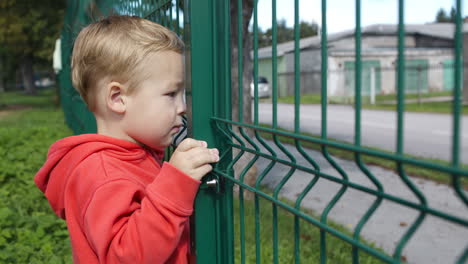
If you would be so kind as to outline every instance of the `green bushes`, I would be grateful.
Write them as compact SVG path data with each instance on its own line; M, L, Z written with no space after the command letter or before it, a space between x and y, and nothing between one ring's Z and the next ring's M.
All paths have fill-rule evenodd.
M48 148L55 141L63 137L71 135L70 130L65 126L62 111L49 108L43 108L39 110L22 110L0 117L0 263L72 263L71 251L65 222L54 215L48 203L43 195L34 184L33 177L45 160Z

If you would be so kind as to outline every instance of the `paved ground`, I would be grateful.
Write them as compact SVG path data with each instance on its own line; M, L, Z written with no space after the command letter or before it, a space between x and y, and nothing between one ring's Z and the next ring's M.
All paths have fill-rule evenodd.
M452 152L452 116L447 114L417 113L406 112L405 116L404 131L404 152L412 155L450 161ZM396 141L396 113L391 111L373 110L362 109L362 126L361 130L362 144L366 146L376 147L390 151L395 151ZM354 108L346 105L328 105L328 137L353 143L355 127ZM321 105L301 105L301 131L321 135ZM278 126L290 130L294 130L294 106L287 104L278 104ZM461 161L468 165L468 116L463 116L461 132ZM272 123L272 104L262 103L259 107L259 119L261 123Z
M420 264L433 263L437 264L454 263L456 258L468 244L468 228L428 215L422 225L407 245L403 253L409 263L416 263ZM401 237L417 217L418 212L414 210L389 201L384 201L365 226L361 235L367 240L371 241L391 255ZM429 181L418 179L412 180L426 197L429 206L455 216L468 220L468 207L464 205L449 187ZM349 188L328 217L352 230L375 199L372 196ZM303 202L303 206L311 209L320 214L341 186L321 178ZM415 196L402 182L396 173L373 166L368 166L369 170L375 175L382 184L385 192L417 203L418 201ZM284 187L281 194L284 197L294 201L311 179L312 175L297 170ZM335 159L340 166L347 172L351 181L374 189L370 182L353 162L339 159ZM282 165L276 165L262 183L273 188L284 176L290 168ZM319 152L307 150L308 154L319 164L322 172L335 176L339 176ZM289 150L298 158L298 163L307 165L306 161L293 147L289 146ZM257 164L259 173L266 167L269 161L261 158Z

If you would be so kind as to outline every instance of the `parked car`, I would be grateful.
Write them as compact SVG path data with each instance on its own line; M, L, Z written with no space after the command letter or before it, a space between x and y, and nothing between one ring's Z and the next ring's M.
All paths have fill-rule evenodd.
M36 87L41 88L49 87L55 84L55 81L53 80L49 77L43 77L43 78L36 80L35 83Z
M261 98L270 97L271 95L271 91L267 78L265 77L260 76L258 79L258 97ZM254 82L253 80L250 86L251 90L251 96L254 97L255 85L254 87Z

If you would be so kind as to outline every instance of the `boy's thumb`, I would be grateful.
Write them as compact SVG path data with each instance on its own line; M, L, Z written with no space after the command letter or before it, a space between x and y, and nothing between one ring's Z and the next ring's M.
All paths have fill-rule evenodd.
M207 143L205 141L201 141L190 138L187 138L180 143L176 150L179 151L183 151L181 152L187 151L193 148L200 147L207 147Z

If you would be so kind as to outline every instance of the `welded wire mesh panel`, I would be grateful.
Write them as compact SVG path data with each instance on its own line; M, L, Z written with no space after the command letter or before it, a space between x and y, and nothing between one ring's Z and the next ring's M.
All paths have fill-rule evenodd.
M460 161L461 132L462 42L461 0L456 1L457 17L453 32L453 67L450 73L453 79L452 94L453 101L451 113L446 117L451 119L451 157L447 162L408 155L405 129L405 97L409 89L407 79L417 75L410 72L418 62L409 62L405 40L407 36L403 0L398 0L398 24L393 34L397 42L393 50L395 54L396 106L392 119L394 123L390 126L383 120L378 124L395 130L393 135L381 134L381 141L395 141L393 150L383 150L362 145L365 140L363 98L370 93L363 94L363 70L379 68L379 64L363 62L363 34L361 30L361 0L355 0L355 29L352 34L353 56L352 64L348 66L352 79L352 107L341 107L345 111L337 112L340 107L328 105L330 76L329 71L330 42L327 30L327 0L321 0L321 28L317 53L320 66L320 104L316 108L301 105L301 63L303 51L311 48L300 40L299 1L291 1L290 5L294 5L294 40L280 47L290 46L294 65L293 78L293 105L279 104L279 67L285 50L279 50L276 0L271 0L271 47L259 49L258 1L253 1L251 32L243 32L245 19L242 11L250 6L247 1L235 0L219 14L231 25L223 33L226 59L221 67L227 71L229 78L218 100L222 103L214 109L227 108L216 113L211 119L221 140L229 143L221 157L225 162L214 169L221 180L234 185L233 217L234 227L234 258L237 263L378 263L466 263L468 259L468 221L467 166ZM269 53L271 72L271 100L259 100L259 72L265 53ZM349 132L351 143L335 140L329 132L330 119L340 118L340 114L354 126ZM319 124L319 134L307 133L302 129L311 123ZM246 88L246 74L252 74L252 98L250 99L250 87ZM252 55L252 70L246 70L246 53ZM437 177L427 182L421 176L430 174ZM243 113L252 106L252 117ZM367 75L375 81L375 72ZM246 45L249 40L252 44L252 50Z
M142 17L158 23L174 31L183 39L184 18L184 0L144 0L140 1L134 0L100 0L96 1L90 0L85 1L69 0L67 6L62 33L62 58L64 69L58 74L61 96L61 102L68 125L76 134L96 132L96 123L94 117L88 110L85 104L77 92L72 86L70 72L70 58L73 46L74 40L82 28L93 22L110 15L126 15ZM179 142L182 136L178 136L174 142ZM180 134L186 135L185 129Z
M189 107L188 123L197 139L203 139L221 149L221 160L208 178L218 180L218 185L202 185L197 201L196 252L199 263L291 263L379 263L464 263L468 261L468 170L461 158L462 129L461 96L463 74L461 0L456 1L456 17L450 58L442 62L443 73L453 101L449 117L451 147L448 161L428 159L409 154L412 147L406 139L412 135L404 129L410 125L407 121L421 119L406 111L405 98L408 92L427 91L425 81L431 74L421 74L422 70L432 68L422 61L413 60L414 51L405 46L407 35L413 29L405 23L403 0L398 1L398 24L393 34L397 40L392 51L395 55L394 64L385 66L372 59L364 59L361 5L361 0L355 0L355 29L352 34L352 57L340 64L331 65L344 52L329 50L332 39L327 30L328 16L326 0L321 1L321 26L314 50L300 40L299 0L288 2L294 9L294 41L285 44L278 42L277 0L263 0L271 3L271 17L271 47L259 48L258 1L223 0L79 1L69 0L62 37L63 70L60 74L61 99L68 124L77 133L96 131L95 121L71 85L69 59L74 38L81 28L99 17L115 14L137 15L163 24L184 38L186 44L187 82L187 97L194 102ZM367 135L364 126L375 113L363 109L363 103L371 101L374 94L385 89L382 84L389 67L395 79L396 102L390 125L377 114L372 124L389 129L381 134L381 141L391 143L392 149L386 151L366 146ZM330 105L330 91L338 72L342 72L343 92L354 106L350 107ZM318 107L308 107L300 103L304 100L301 91L308 89L307 71L313 73L312 81L319 84L309 89L320 93ZM333 122L336 118L350 124L347 142L334 140ZM265 54L269 55L268 78L272 99L260 100ZM279 97L292 94L293 105L280 104ZM286 56L292 60L293 72L284 73ZM313 67L303 71L301 62L315 58ZM312 124L320 129L316 132L306 132L305 128ZM286 46L292 47L287 55L282 48ZM251 9L253 17L244 16Z

